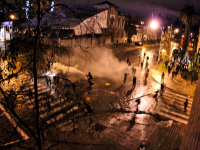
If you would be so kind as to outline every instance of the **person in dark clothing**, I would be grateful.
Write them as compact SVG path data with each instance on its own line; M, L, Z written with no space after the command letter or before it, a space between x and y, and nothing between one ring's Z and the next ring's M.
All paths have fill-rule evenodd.
M124 77L124 84L125 84L127 77L129 74L125 72Z
M135 101L137 102L137 107L140 103L140 98L139 98Z
M159 56L156 57L156 62L158 62L158 60Z
M92 87L93 83L94 85L93 80L91 73L89 71L88 75L86 75L88 78L89 88L92 89Z
M146 55L146 52L144 52L144 59Z
M180 68L179 64L176 68L176 71L179 72Z
M141 61L141 71L143 68L143 61Z
M184 103L184 111L187 112L188 100L187 98L186 101Z
M155 93L153 97L155 98L156 104L157 106L158 102L158 96L159 90L155 91Z
M170 73L172 68L171 69L171 65L168 65L168 77Z
M178 71L175 71L175 80L177 76L178 75Z
M92 80L92 76L90 72L89 71L88 75L86 75L88 78L88 80Z
M164 84L161 84L160 94L162 98L162 94L163 92L165 87Z
M134 75L133 80L133 85L135 88L136 84L136 77Z
M129 58L126 58L127 64L129 64L129 60L130 62Z
M164 71L161 76L161 84L165 83L164 82L164 75L165 77Z
M175 71L173 71L172 74L172 79L173 79L175 75Z

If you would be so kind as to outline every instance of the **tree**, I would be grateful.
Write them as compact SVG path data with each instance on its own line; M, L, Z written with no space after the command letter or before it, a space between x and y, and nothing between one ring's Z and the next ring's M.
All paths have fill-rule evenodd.
M19 88L5 89L3 86L5 80L9 83L11 78L18 77L18 73L7 74L8 77L3 79L0 86L0 91L4 97L0 100L0 104L16 118L21 126L28 132L30 139L34 144L28 145L28 141L25 146L24 145L23 140L17 146L21 147L21 144L25 147L29 149L38 149L40 150L44 148L44 144L47 140L53 140L44 134L53 126L48 126L46 122L52 119L55 115L59 115L71 110L71 114L66 118L73 121L74 123L77 116L74 115L77 107L83 109L83 105L84 97L82 92L78 93L74 83L67 79L65 79L60 76L55 77L41 76L44 72L50 71L52 65L55 60L55 56L57 53L57 56L62 55L63 51L68 52L70 51L67 48L60 46L58 42L50 37L47 37L51 40L51 44L45 44L43 36L46 31L49 28L41 23L44 15L52 8L48 8L45 13L42 13L40 13L40 0L37 0L37 4L38 8L37 13L37 22L35 27L30 27L26 28L25 34L16 33L15 38L11 41L10 46L10 50L4 54L1 55L1 58L9 64L5 68L10 72L14 71L12 69L16 68L16 62L18 58L22 66L20 71L27 71L34 81L34 88L35 89L31 90L29 84L29 92L24 92L24 88L28 83L24 80ZM41 105L44 105L44 109L49 108L49 113L52 106L50 102L59 101L66 104L70 103L68 107L63 107L55 114L49 116L44 119L40 118ZM18 104L17 98L18 94L22 96L22 103L31 102L29 103L34 103L34 107L31 109L25 108L21 109L17 106ZM44 82L38 80L47 80L47 88L46 92L41 95L38 91L38 82ZM52 89L56 90L54 98L51 94ZM68 6L60 5L67 9L74 14L72 10L67 7ZM61 83L63 88L52 88L52 82L55 87L61 87ZM58 143L50 144L50 147L52 147ZM2 74L5 74L6 70L3 70ZM45 104L40 104L42 100ZM58 139L60 137L56 136L54 137ZM26 118L28 115L28 119ZM17 129L18 123L16 127ZM45 146L48 147L49 145Z
M182 41L181 40L182 33L183 29L183 25L178 17L177 17L175 21L173 23L174 30L178 29L178 33L176 33L174 38L177 39L178 42Z
M128 16L126 20L125 27L125 31L127 35L128 38L127 41L130 45L131 41L132 43L131 39L134 33L136 33L136 28L134 25L134 29L132 25L131 27L131 16ZM143 36L142 39L143 41Z
M180 10L179 18L182 20L185 25L184 40L183 42L182 53L181 59L185 59L186 54L187 50L188 41L190 28L191 24L195 24L197 20L196 16L196 12L193 5L185 5L183 9Z

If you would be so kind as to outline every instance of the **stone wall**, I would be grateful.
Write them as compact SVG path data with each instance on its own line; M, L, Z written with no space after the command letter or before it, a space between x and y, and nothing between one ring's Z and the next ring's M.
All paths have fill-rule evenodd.
M200 150L200 81L200 77L199 79L194 96L193 101L189 118L185 134L180 147L180 150Z
M52 45L53 44L58 44L59 46L59 44L64 47L88 47L93 46L104 45L109 44L111 43L111 39L109 38L105 38L101 36L102 37L81 37L69 39L60 39L56 40L56 38L54 41L50 39L46 38L44 38L44 44Z

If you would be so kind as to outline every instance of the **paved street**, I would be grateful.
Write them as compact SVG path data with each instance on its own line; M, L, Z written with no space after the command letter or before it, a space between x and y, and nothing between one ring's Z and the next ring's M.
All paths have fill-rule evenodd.
M88 84L83 75L82 74L78 81L73 82L78 85L77 87L82 86L82 90L86 92L86 102L92 109L93 113L89 115L83 114L81 109L78 105L74 105L71 101L67 101L63 98L57 97L53 97L53 93L51 94L49 85L47 86L46 81L39 79L38 86L40 109L40 118L50 126L57 126L64 134L64 138L70 143L78 142L75 144L69 144L69 149L91 149L118 149L137 149L140 147L148 147L148 149L174 149L179 147L190 112L192 101L192 96L188 97L189 96L176 92L168 87L158 99L158 105L153 97L155 91L161 88L158 79L161 75L156 70L152 73L151 68L153 69L154 65L150 64L150 74L145 85L144 80L145 69L140 67L138 59L135 57L130 57L132 64L136 69L137 84L135 88L133 88L132 81L132 74L131 67L128 67L124 60L120 64L127 67L120 71L121 75L117 75L120 79L98 77L93 76L94 83L92 90L88 90ZM28 96L30 93L30 89L34 93L33 82L29 77L22 72L19 74L18 78L12 78L10 82L13 83L17 83L22 81L27 84L23 89L24 95L18 95L17 99L19 111L23 108L25 110L34 110L34 96ZM158 46L146 48L147 55L151 56L156 53ZM141 54L139 47L132 50L127 50L128 55ZM187 97L189 101L187 112L183 112L183 103ZM123 77L124 72L128 73L127 81L123 85ZM67 79L73 78L73 72L71 72ZM135 101L140 96L140 105ZM46 93L49 93L49 98L42 96ZM119 55L124 59L127 54ZM154 78L153 74L159 74ZM152 57L150 57L150 63L152 62ZM74 118L76 121L72 121ZM57 147L62 146L62 144Z

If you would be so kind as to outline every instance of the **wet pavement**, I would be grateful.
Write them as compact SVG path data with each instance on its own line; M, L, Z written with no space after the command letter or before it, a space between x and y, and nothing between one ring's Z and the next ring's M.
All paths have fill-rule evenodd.
M132 77L131 68L127 68L126 72L129 73L126 83L123 86L123 76L121 76L121 82L112 82L108 79L98 79L94 77L95 84L89 94L91 100L87 102L93 109L92 119L81 119L77 121L76 128L76 132L69 132L73 130L73 126L69 127L69 124L61 126L62 130L66 131L69 143L67 145L63 144L59 145L58 149L66 146L70 149L123 149L137 150L141 149L156 150L156 149L163 150L171 150L178 149L181 143L189 116L196 82L190 86L190 81L184 80L178 75L176 79L171 80L171 78L166 75L164 81L167 88L162 97L159 96L157 104L153 97L155 90L160 89L161 72L155 69L155 65L151 65L149 76L147 79L147 85L144 84L144 67L142 70L136 62L134 66L136 70L137 83L135 88L132 87ZM186 97L189 99L188 113L183 111L183 103ZM134 49L130 46L123 49L127 51ZM136 100L137 97L141 97L139 106ZM184 89L183 85L188 85ZM104 85L109 82L108 86ZM76 143L72 143L75 141L79 141ZM189 87L190 90L186 89Z
M155 90L160 89L161 72L155 69L154 65L150 64L150 73L145 84L144 79L145 69L140 68L139 64L134 63L134 66L137 70L135 74L137 78L136 87L133 87L132 82L133 75L130 67L127 66L120 76L120 80L97 77L93 76L95 84L92 89L88 91L86 96L90 98L86 102L91 106L93 113L89 115L77 118L75 123L71 120L66 120L56 125L62 132L59 140L65 141L61 144L61 143L54 149L61 149L65 148L70 149L123 149L138 150L143 149L154 150L158 149L165 150L178 149L182 140L190 111L192 102L192 98L195 88L195 83L191 86L189 81L182 79L178 74L177 78L172 80L170 76L165 75L164 81L166 85L167 89L163 94L163 97L159 96L157 104L153 97ZM189 101L188 112L184 113L182 103L186 97L190 98ZM139 47L128 46L121 50L129 51L130 50L138 49ZM125 72L129 73L126 83L123 85L123 73ZM83 79L79 81L87 85L87 81L84 80L84 76L82 73ZM135 100L141 96L139 105ZM67 77L71 77L74 78L73 73ZM173 102L170 97L174 97Z

